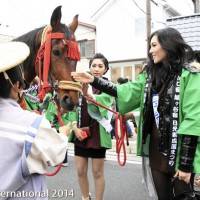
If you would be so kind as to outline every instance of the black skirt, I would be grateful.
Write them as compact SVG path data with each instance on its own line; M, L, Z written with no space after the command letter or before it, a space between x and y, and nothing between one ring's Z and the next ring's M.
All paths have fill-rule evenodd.
M98 149L88 148L83 148L76 145L75 145L74 149L75 153L75 156L78 156L88 158L105 158L106 150L105 148Z

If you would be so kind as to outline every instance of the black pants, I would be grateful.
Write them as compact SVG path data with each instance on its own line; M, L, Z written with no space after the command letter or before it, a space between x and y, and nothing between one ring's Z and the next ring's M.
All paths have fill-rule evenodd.
M172 174L162 172L158 170L152 170L151 169L153 180L158 197L158 200L196 200L196 197L194 197L193 185L194 179L194 173L191 177L191 180L189 184L188 184L183 181L182 181L177 178L174 179Z

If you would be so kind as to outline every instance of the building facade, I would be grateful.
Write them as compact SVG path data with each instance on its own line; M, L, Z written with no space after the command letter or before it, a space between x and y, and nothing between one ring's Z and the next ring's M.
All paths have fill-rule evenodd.
M96 51L103 53L107 57L109 61L110 67L110 74L108 74L113 82L116 82L117 78L121 77L125 77L131 80L134 80L139 72L142 70L143 66L146 61L147 53L146 21L146 12L145 10L146 6L145 1L125 0L108 0L100 7L95 11L91 17L93 21L96 26ZM180 15L175 9L168 4L164 2L163 4L157 4L152 1L151 4L151 27L152 31L166 26L166 19L170 17Z
M180 32L184 39L192 48L195 51L198 62L200 62L200 14L194 14L192 15L175 17L167 19L167 25L176 29Z
M131 80L134 80L146 61L147 53L146 21L146 8L145 1L135 0L107 0L95 10L91 14L91 24L88 23L80 22L75 34L81 51L81 61L77 65L77 69L83 71L88 69L89 59L97 52L103 53L109 60L110 69L107 75L113 82L116 82L117 78L121 77L125 77ZM166 19L171 18L180 14L172 4L166 3L171 1L176 2L173 0L168 0L166 1L151 1L151 27L152 31L167 26ZM9 40L13 38L12 36L0 35L0 42ZM188 0L181 1L183 5Z

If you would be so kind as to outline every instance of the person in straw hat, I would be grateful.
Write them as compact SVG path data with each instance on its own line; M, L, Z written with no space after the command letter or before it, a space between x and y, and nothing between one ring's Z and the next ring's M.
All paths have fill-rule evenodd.
M0 126L0 199L10 199L8 200L17 199L32 199L30 200L48 199L48 192L45 181L44 175L47 171L47 166L54 166L60 164L64 159L67 148L67 139L65 131L60 131L64 134L57 134L56 130L51 128L50 123L44 117L33 112L30 112L22 109L17 102L22 91L24 83L22 69L23 62L30 54L29 48L25 43L19 42L0 43Z

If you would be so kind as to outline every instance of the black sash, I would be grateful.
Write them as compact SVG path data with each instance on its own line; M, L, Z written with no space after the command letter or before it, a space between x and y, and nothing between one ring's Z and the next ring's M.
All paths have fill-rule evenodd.
M164 156L168 156L168 167L169 171L174 172L176 161L177 148L178 140L177 132L179 124L179 111L180 85L180 76L178 76L174 79L173 83L174 87L173 86L172 97L171 107L170 116L170 132L168 133L169 135L169 150L167 155ZM150 88L149 78L148 78L145 86L144 95L144 104L146 100L147 102L146 96L147 98L147 94ZM159 121L160 120L156 118L160 117L156 114L156 117L155 114L156 113L155 111L153 112L155 120ZM158 123L155 125L159 125L159 123ZM159 127L157 127L158 129L159 131ZM151 96L150 98L152 98Z
M169 150L168 161L168 165L169 171L174 172L175 168L176 160L177 149L178 141L178 137L177 132L179 124L179 109L180 91L180 76L177 76L177 78L174 83L175 85L175 87L173 87L173 97L171 110L170 115L171 113L171 118L169 138L169 145L170 149Z

